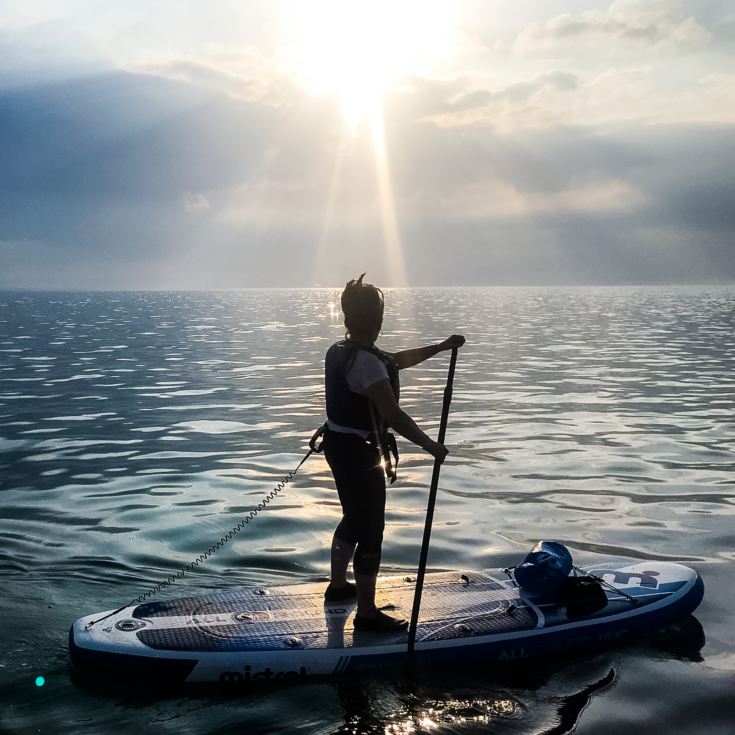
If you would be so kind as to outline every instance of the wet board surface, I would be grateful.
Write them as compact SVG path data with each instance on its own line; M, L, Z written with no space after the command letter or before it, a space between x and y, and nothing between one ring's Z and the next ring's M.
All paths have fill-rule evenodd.
M191 663L187 681L216 681L224 675L267 671L289 674L329 674L389 662L404 655L408 633L381 634L355 631L352 622L356 605L352 602L324 603L325 582L257 588L242 588L144 604L128 608L88 628L86 624L104 614L90 615L77 621L70 632L71 657L83 668L103 664L108 671L120 667L126 671L136 662L148 670L165 660ZM503 570L427 573L416 642L416 652L426 658L462 654L480 654L498 658L507 650L542 653L552 643L556 646L591 635L612 636L663 623L694 610L702 595L702 584L696 572L685 566L668 562L631 563L612 560L589 569L609 583L607 607L590 615L571 619L560 605L536 605ZM393 616L410 618L415 584L414 577L379 577L377 603ZM635 598L635 605L625 595Z

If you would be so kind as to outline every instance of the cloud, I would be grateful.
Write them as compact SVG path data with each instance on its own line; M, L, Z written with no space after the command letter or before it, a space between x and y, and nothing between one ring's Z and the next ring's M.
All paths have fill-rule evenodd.
M387 107L390 117L403 117L404 121L429 120L443 127L462 127L482 125L492 130L504 132L542 128L590 126L611 130L622 125L639 124L735 123L735 75L726 71L670 78L662 82L660 69L653 65L640 64L574 73L561 69L545 72L528 79L489 89L468 86L471 80L459 78L451 81L416 80L404 90L389 97Z
M579 77L575 74L568 72L558 70L542 74L529 81L517 82L507 86L494 93L486 90L477 90L462 95L453 101L449 103L449 110L453 112L483 107L495 102L508 101L514 103L526 102L535 95L541 91L549 89L562 92L573 90L579 87Z
M131 73L142 73L163 78L187 82L246 101L255 101L278 106L289 105L294 97L299 97L303 94L289 77L285 75L273 59L252 48L245 48L235 51L228 49L214 49L193 59L175 57L136 62L125 67Z
M0 87L21 86L45 81L65 79L111 69L112 65L103 50L92 40L72 25L58 20L44 20L20 27L4 28L0 25Z
M3 242L0 285L50 287L225 287L339 282L342 270L355 271L362 263L387 284L391 270L382 246L382 222L370 136L345 137L333 102L300 93L285 106L233 97L192 82L119 72L0 93L0 238ZM548 125L505 130L483 118L457 125L439 124L442 115L481 114L505 108L517 116L541 103L583 93L590 84L631 87L612 77L571 75L559 70L490 91L473 88L469 80L414 80L387 102L385 134L392 188L409 279L415 283L604 282L735 278L732 193L735 189L735 125ZM728 74L708 77L707 89L722 91L730 81ZM630 70L629 79L646 80L646 69Z
M264 95L257 88L261 85L247 77L224 71L215 67L187 60L176 60L164 62L138 64L129 71L148 74L158 77L183 81L221 92L233 97L249 101L258 99Z
M549 124L538 107L533 114L528 114L539 102L543 108L543 97L551 95L568 109L569 103L561 98L579 88L582 82L578 75L564 70L552 70L538 75L528 80L517 82L494 89L472 88L470 80L460 77L448 80L439 80L416 77L406 80L400 88L387 95L385 101L386 119L401 120L405 125L417 121L431 121L442 126L461 126L483 122L497 129L515 129Z
M588 10L578 15L564 14L556 16L544 22L536 22L529 25L519 33L513 46L514 51L521 54L547 51L556 47L586 42L595 43L605 39L657 45L668 44L678 47L698 47L706 43L713 35L692 16L685 15L680 3L675 0L616 0L605 10Z
M241 180L242 173L256 164L274 125L274 114L268 107L234 102L223 96L188 85L155 78L117 72L0 93L0 126L6 133L0 189L9 194L26 191L57 193L71 190L94 199L112 195L150 203L157 200L178 201L185 193L232 186Z

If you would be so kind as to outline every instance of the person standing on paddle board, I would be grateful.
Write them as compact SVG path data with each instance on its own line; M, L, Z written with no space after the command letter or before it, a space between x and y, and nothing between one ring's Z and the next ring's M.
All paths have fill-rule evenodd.
M398 458L394 437L386 429L390 427L443 463L447 453L446 447L428 437L399 406L399 370L416 365L444 350L461 347L465 338L456 334L441 343L389 354L374 346L382 327L384 307L383 292L371 284L363 283L364 274L348 282L341 296L341 304L347 331L346 338L330 347L325 358L325 388L327 419L324 432L324 451L338 490L343 516L334 534L331 549L331 581L325 592L325 600L329 602L357 599L357 611L353 622L356 629L383 632L400 631L409 623L384 614L375 605L376 582L381 558L386 496L385 474L395 481L395 474L390 455ZM356 585L347 581L345 573L352 560Z

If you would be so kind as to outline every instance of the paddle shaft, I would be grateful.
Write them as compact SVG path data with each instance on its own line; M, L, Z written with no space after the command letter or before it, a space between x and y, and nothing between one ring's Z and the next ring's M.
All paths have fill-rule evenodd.
M435 458L427 508L426 517L412 611L408 637L408 653L411 657L414 652L416 632L420 611L421 599L429 548L439 476L442 462ZM442 412L438 437L439 444L444 443L452 394L453 382L458 352L458 348L454 347L452 351L446 386L444 392Z

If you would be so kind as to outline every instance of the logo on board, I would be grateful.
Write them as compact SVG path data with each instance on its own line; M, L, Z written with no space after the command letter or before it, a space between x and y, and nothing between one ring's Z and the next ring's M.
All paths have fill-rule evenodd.
M236 671L225 671L220 674L219 679L219 684L230 685L245 684L249 682L258 681L264 681L289 680L306 677L306 668L302 666L298 671L273 671L269 666L261 671L252 671L250 666L245 666L242 672Z
M638 580L638 586L655 590L658 586L658 582L653 574L645 571L640 573L617 570L594 570L595 576L604 578L606 582L620 585L633 586L630 580ZM612 577L612 582L609 578Z

